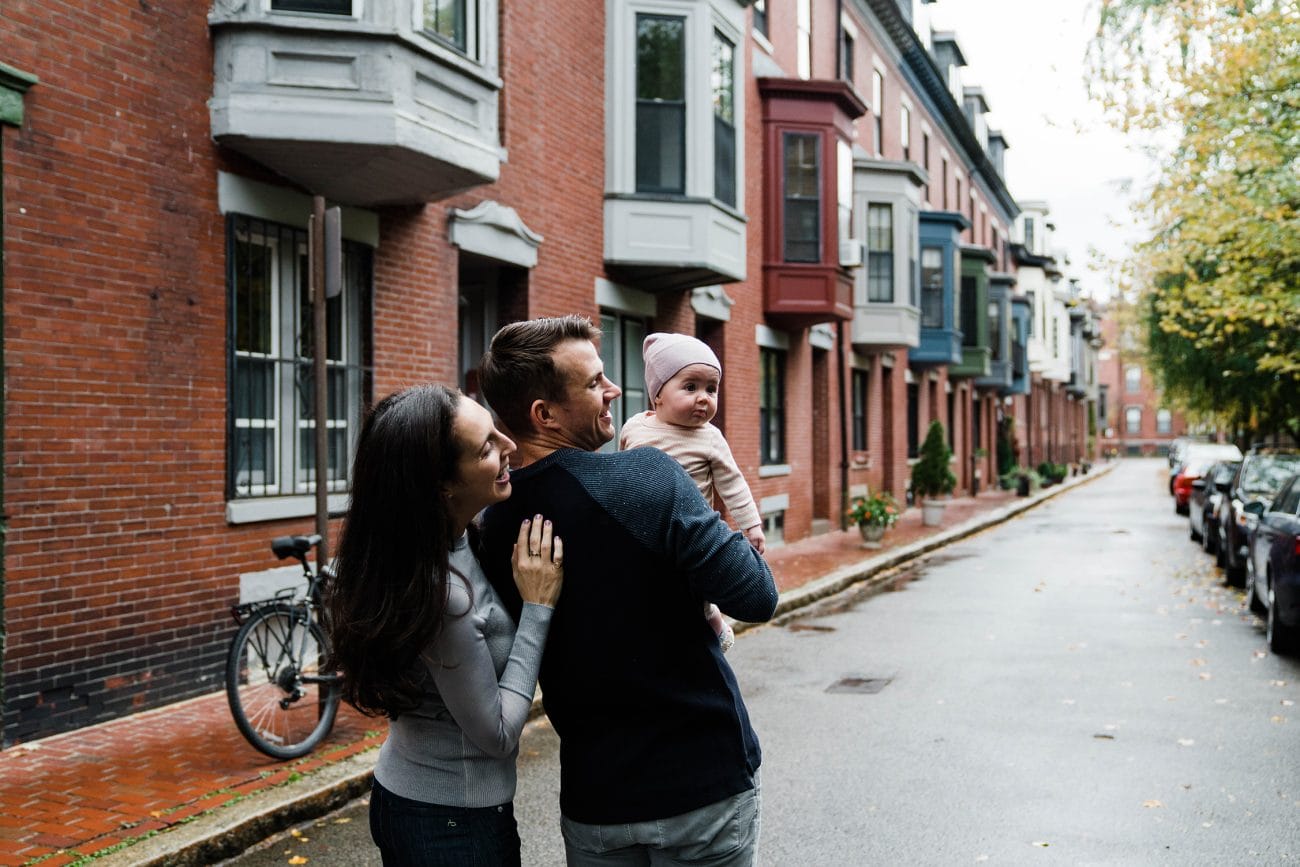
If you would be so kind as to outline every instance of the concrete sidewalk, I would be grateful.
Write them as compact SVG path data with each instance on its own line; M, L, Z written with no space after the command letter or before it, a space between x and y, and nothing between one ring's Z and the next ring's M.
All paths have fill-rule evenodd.
M234 855L279 830L333 810L367 790L378 747L385 737L385 721L365 718L344 705L330 737L310 757L279 763L258 753L240 737L230 717L223 692L4 750L0 759L0 865L70 865L94 861L96 865L206 865ZM909 509L887 533L879 550L865 550L857 531L833 532L772 549L767 557L781 591L778 617L852 585L883 587L900 577L895 567L953 541L970 535L1108 471L1112 465L1101 465L1090 474L1069 479L1024 499L1000 490L951 501L940 528L921 527L920 508Z

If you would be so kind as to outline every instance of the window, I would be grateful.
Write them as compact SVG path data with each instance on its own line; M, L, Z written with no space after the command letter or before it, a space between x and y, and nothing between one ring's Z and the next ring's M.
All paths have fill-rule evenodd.
M646 392L642 344L647 332L645 319L602 310L600 317L601 339L600 352L606 376L622 389L623 395L611 405L615 428L615 438L603 447L602 451L616 451L622 426L631 417L650 408L650 397Z
M976 295L976 277L964 274L961 278L960 319L960 327L963 335L962 346L978 346L977 300Z
M1053 316L1051 323L1051 336L1052 354L1059 357L1060 353L1059 326L1059 320Z
M926 246L921 249L921 326L927 328L945 328L943 289L944 285L943 248Z
M941 158L941 206L942 210L948 210L948 188L949 166L947 158Z
M910 135L910 130L911 124L910 111L906 106L900 107L900 140L904 160L911 160Z
M1125 392L1131 394L1140 392L1141 388L1141 368L1137 366L1130 366L1125 369Z
M868 204L867 219L868 272L867 284L869 301L888 303L894 302L894 255L892 209L889 204Z
M841 68L840 72L842 79L852 85L854 81L854 54L855 42L851 33L847 29L841 28Z
M852 408L852 448L856 451L866 451L868 447L867 418L869 372L865 370L855 369L851 372Z
M1170 411L1164 408L1157 410L1156 417L1156 431L1160 434L1169 434L1172 430L1172 415Z
M956 430L955 392L949 391L946 396L947 443L950 449L955 449L955 428Z
M812 45L811 26L811 0L796 0L796 21L797 73L800 78L808 80L811 76L811 49Z
M962 183L962 177L955 177L955 203L957 211L960 212L963 206Z
M784 544L784 521L785 509L775 511L762 514L766 545L773 546Z
M352 15L352 0L272 0L271 5L272 11L314 12L318 13L348 15Z
M991 349L991 361L1003 361L1002 351L1002 337L1001 306L997 301L990 301L988 305L988 316L989 342Z
M231 499L309 494L315 491L315 417L312 361L313 321L307 277L307 231L232 214L227 225L228 294L233 342L230 348L227 485ZM343 242L343 293L327 301L328 490L346 491L351 456L369 386L371 255L369 248L352 242Z
M884 78L881 70L873 70L872 85L872 106L874 129L874 140L875 154L879 156L883 155L883 122L884 100Z
M820 137L814 134L784 133L784 259L788 262L820 262L821 237L820 218Z
M685 192L685 18L638 14L636 18L637 44L636 93L636 192L681 194Z
M786 456L785 439L785 352L764 347L760 347L760 463L766 465L785 463Z
M469 47L474 44L474 35L472 29L475 0L423 0L423 32L451 45L463 53L469 53Z
M1031 217L1024 217L1024 245L1028 251L1033 252L1035 239L1035 220Z
M1131 434L1139 434L1141 431L1141 420L1142 412L1139 407L1128 407L1125 411L1125 425L1126 433Z
M906 215L903 227L905 245L908 255L908 270L907 274L908 290L908 304L915 308L919 307L918 256L918 238L916 234L916 228L918 224L918 216L917 209L909 204L906 209Z
M714 123L714 198L732 207L736 206L736 161L734 87L734 45L718 32L714 30L712 60L712 88Z
M837 201L838 239L850 239L852 232L853 180L852 151L848 142L842 139L837 139Z
M907 458L917 458L919 450L919 384L915 383L906 384L907 394Z
M754 0L752 11L753 16L752 21L753 29L765 37L768 36L768 21L766 7L766 0Z
M923 167L928 178L931 169L930 154L930 138L928 133L922 132L922 155ZM927 181L923 188L923 200L928 206L931 202L930 195L930 185Z

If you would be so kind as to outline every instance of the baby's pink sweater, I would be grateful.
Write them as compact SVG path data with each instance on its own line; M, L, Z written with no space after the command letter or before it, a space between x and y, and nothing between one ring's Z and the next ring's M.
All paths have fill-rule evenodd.
M637 414L624 423L620 440L620 449L648 446L658 448L676 460L695 482L707 503L712 504L715 489L739 528L745 530L760 524L762 520L749 488L720 430L709 422L699 428L688 428L660 421L653 410Z

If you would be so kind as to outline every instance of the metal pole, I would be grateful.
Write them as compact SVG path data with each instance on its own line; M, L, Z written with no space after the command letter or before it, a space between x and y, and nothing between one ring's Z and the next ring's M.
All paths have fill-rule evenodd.
M321 538L317 553L318 568L329 561L328 452L328 436L327 329L325 279L325 199L321 196L314 196L311 222L309 268L313 321L313 344L312 351L314 394L316 507L316 531Z

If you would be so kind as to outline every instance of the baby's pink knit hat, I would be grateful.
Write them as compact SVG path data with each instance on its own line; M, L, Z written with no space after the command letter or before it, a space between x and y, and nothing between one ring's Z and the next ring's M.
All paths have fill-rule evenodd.
M643 343L643 353L648 399L652 402L666 382L687 366L698 363L709 365L717 369L721 376L721 365L717 357L707 344L691 336L673 333L652 333L646 337Z

